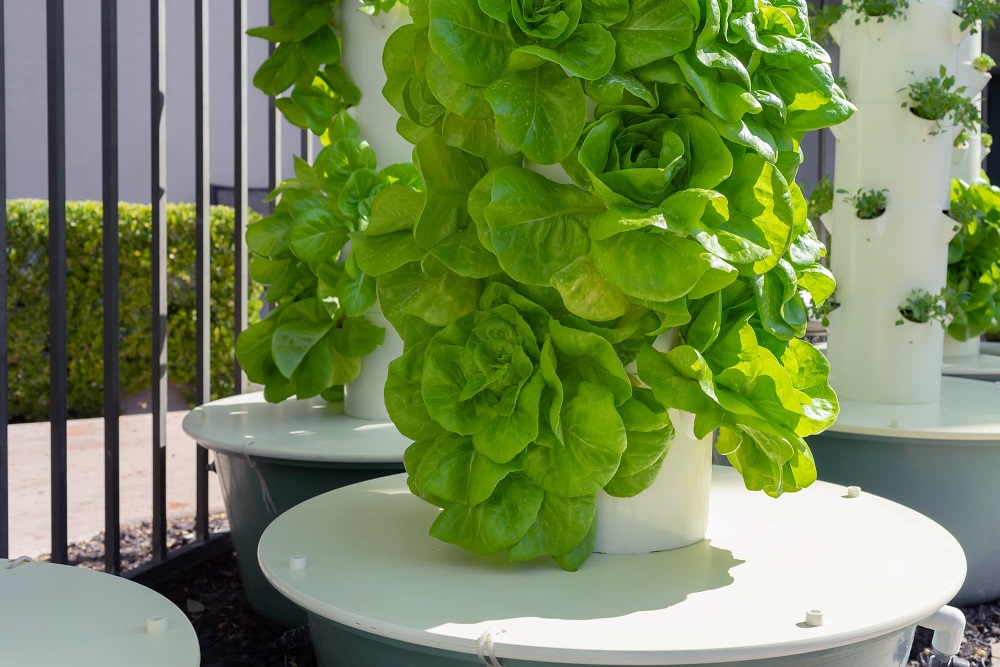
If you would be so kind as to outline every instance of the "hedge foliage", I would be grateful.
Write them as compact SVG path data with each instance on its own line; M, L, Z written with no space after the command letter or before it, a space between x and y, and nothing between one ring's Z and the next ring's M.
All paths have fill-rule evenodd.
M13 200L6 203L8 236L9 406L12 421L43 421L48 419L49 366L48 351L48 202L37 200ZM98 202L69 202L66 208L67 263L68 379L69 415L73 418L101 416L103 403L102 204ZM120 379L121 393L128 395L150 386L151 328L151 206L123 203L119 205ZM168 204L168 379L183 386L194 386L196 361L195 208L194 204ZM232 393L233 344L234 212L230 207L211 207L211 353L213 398ZM261 306L261 286L249 285L249 316L255 322Z

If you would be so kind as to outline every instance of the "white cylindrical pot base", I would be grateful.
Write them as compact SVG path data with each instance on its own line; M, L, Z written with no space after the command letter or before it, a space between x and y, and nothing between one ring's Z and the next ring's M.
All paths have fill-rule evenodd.
M980 355L980 338L977 336L965 341L960 341L949 335L945 335L944 340L944 357L949 358L974 357Z
M676 432L657 478L649 488L633 498L617 498L600 491L597 498L597 529L594 552L608 554L640 554L679 548L704 540L708 522L712 464L712 439L710 435L700 440L693 435L694 415L670 409L669 413Z
M354 0L342 4L340 11L343 28L343 56L344 66L351 78L362 90L361 101L350 111L361 129L361 139L367 141L375 151L380 168L397 163L411 162L413 146L399 135L395 129L399 114L384 98L381 92L386 82L386 76L382 63L382 55L386 41L398 27L411 22L407 8L398 2L388 11L372 16L358 10L362 5Z
M344 414L355 418L391 422L384 401L384 389L387 377L389 362L403 354L403 341L376 304L365 316L372 323L385 329L386 333L384 342L376 350L361 361L361 370L356 379L346 385L344 389Z

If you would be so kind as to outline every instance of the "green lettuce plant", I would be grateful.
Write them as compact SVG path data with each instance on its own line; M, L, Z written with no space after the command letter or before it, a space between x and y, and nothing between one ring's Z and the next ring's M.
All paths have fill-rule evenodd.
M950 214L961 226L949 244L947 288L954 294L963 295L962 300L953 300L948 311L952 319L946 328L950 336L963 341L1000 330L1000 234L1000 189L987 183L970 185L955 179L952 183Z
M423 189L396 183L376 193L368 227L351 235L359 268L375 277L382 310L404 339L405 353L391 364L385 394L388 411L401 432L415 441L404 457L412 492L443 509L430 533L479 554L504 552L514 561L549 555L564 569L577 569L593 550L597 491L625 497L637 495L654 480L674 437L667 409L694 412L697 437L719 430L718 447L741 473L748 487L776 496L814 482L816 468L803 438L830 426L838 412L824 357L801 339L808 321L802 291L820 304L832 293L835 281L819 261L825 251L806 216L806 200L793 180L802 158L798 143L805 132L843 121L854 111L830 73L829 56L810 38L804 2L693 3L682 0L551 0L410 0L412 23L393 33L382 56L388 79L383 94L401 115L396 129L412 142Z
M419 187L417 172L410 164L394 165L379 170L375 154L346 110L359 102L361 91L349 78L341 63L341 34L334 20L335 1L271 0L272 25L248 31L279 44L255 74L254 84L268 95L284 95L274 103L289 121L319 136L324 146L312 165L295 158L295 178L283 181L269 197L278 200L271 215L247 227L247 243L251 254L250 277L268 286L264 298L277 305L266 317L240 334L235 351L249 379L263 385L266 399L276 402L292 396L304 398L320 395L333 401L342 395L342 385L356 378L363 358L384 342L385 329L372 324L363 316L376 302L375 278L361 271L347 242L350 233L363 230L368 224L372 200L378 191L395 183ZM370 14L388 10L394 2L382 0L356 7Z
M976 70L982 73L987 73L996 66L995 60L987 54L982 53L972 59L971 63Z

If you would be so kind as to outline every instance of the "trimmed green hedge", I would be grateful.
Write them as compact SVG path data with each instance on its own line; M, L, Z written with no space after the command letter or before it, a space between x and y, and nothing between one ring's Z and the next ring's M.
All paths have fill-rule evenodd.
M13 200L6 203L8 233L9 407L12 421L43 421L48 419L48 202L37 200ZM68 383L69 415L74 418L101 416L103 399L102 204L97 202L72 202L67 204ZM132 394L150 385L151 327L151 210L149 205L119 204L120 312L121 334L120 359L120 383L123 394ZM168 204L168 378L181 386L194 386L196 359L195 210L194 204ZM233 208L211 207L211 353L213 398L233 393ZM252 323L258 319L262 288L251 283L249 310Z

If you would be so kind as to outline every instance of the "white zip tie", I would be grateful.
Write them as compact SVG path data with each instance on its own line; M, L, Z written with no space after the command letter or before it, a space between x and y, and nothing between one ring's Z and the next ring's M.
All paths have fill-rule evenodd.
M29 562L33 562L33 558L26 556L21 556L10 561L7 565L5 569L12 569L23 563Z
M494 641L496 637L507 632L501 628L490 628L483 633L480 637L477 644L478 648L478 657L481 663L487 667L503 667L495 653Z
M244 443L243 452L246 461L249 467L256 473L259 483L261 489L262 497L265 507L270 513L277 515L278 513L276 506L273 501L264 477L256 463L251 457L249 453L249 446L254 444L252 440Z

